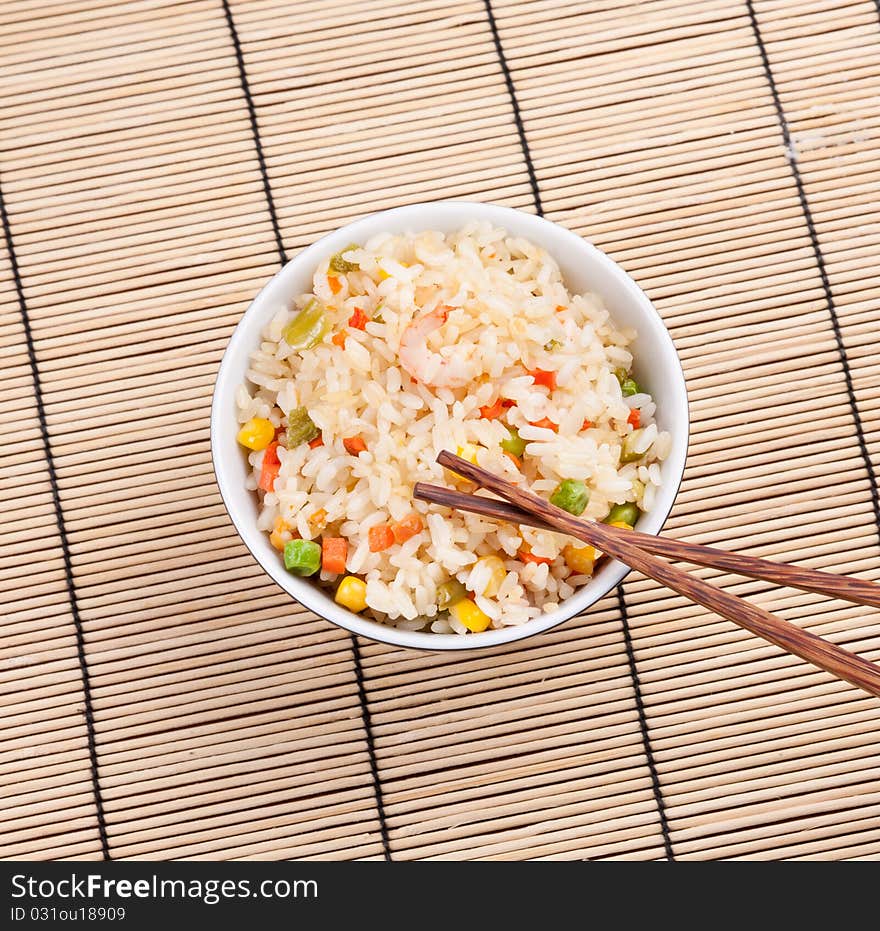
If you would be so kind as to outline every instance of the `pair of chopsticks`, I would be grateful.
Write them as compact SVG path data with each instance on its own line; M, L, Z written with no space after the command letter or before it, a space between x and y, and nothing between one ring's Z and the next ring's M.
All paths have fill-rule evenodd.
M577 518L527 490L445 450L438 455L436 462L505 500L498 500L421 482L414 485L414 498L512 523L561 532L584 541L682 595L772 643L875 696L880 696L880 667L847 650L802 629L656 557L665 556L677 560L723 569L745 576L880 608L880 585L873 582L731 553L705 546L660 537Z

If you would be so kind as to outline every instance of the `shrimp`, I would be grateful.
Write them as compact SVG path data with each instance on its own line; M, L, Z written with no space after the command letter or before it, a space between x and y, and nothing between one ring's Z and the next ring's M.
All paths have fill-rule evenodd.
M441 387L456 388L463 387L473 380L473 374L460 354L448 359L428 349L427 342L429 335L444 324L451 308L440 306L434 310L412 321L404 330L398 351L398 355L401 366L409 375L419 382L430 387Z

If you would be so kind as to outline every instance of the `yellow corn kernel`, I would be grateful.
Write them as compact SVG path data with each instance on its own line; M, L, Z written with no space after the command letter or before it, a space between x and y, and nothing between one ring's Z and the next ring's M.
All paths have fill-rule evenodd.
M319 508L310 516L306 519L311 530L315 531L323 529L326 525L327 511L323 508Z
M462 446L457 446L456 454L460 457L476 465L477 463L477 454L480 447L474 444L467 443Z
M449 614L472 632L484 632L489 626L492 620L476 604L466 597L449 608Z
M275 427L269 420L262 418L253 418L242 426L237 436L237 441L245 447L254 451L259 451L265 449L273 439L275 434Z
M478 558L476 565L484 565L490 567L491 573L488 583L481 593L484 597L490 598L496 596L499 590L506 577L507 573L502 561L498 556L492 555Z
M609 526L630 530L633 530L633 526L626 522L621 521L610 522Z
M569 544L563 548L563 555L567 566L574 573L580 575L590 575L593 570L594 563L597 557L597 552L594 547L587 545L582 547Z
M356 613L363 611L367 607L366 596L367 586L363 580L354 576L347 576L342 579L337 589L334 600L341 605Z
M281 517L277 517L274 526L272 533L270 535L270 542L273 547L282 552L287 541L292 538L287 524Z
M380 281L382 281L392 277L392 273L388 272L380 265L378 272L378 277ZM409 267L408 263L402 262L397 263L403 268L407 268Z

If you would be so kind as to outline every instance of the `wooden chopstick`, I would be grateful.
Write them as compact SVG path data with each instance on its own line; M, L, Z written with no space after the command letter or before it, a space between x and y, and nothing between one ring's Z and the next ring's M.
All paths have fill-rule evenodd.
M632 543L632 532L577 518L528 491L511 484L504 479L444 450L436 458L440 464L498 495L522 510L535 515L548 527L587 542L685 597L707 608L781 648L880 698L880 667L844 649L677 568ZM420 484L418 496L423 498L426 488Z
M609 532L647 552L681 561L722 569L741 575L869 606L880 607L880 585L869 580L859 579L738 554L701 545L655 536L637 531L603 525ZM467 511L504 521L552 530L557 529L538 516L510 503L425 483L417 483L413 492L416 498L459 510Z

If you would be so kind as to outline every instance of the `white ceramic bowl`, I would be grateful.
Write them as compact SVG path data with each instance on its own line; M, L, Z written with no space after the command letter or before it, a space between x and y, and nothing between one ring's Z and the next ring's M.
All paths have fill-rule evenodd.
M463 636L400 630L351 613L313 583L287 572L265 533L257 529L257 499L244 485L249 469L244 451L236 442L235 390L245 379L249 354L258 346L263 328L282 305L289 305L294 296L311 291L311 280L318 261L353 241L362 242L380 232L454 231L471 220L485 220L543 246L558 262L571 292L593 291L601 295L617 324L638 330L633 347L635 375L656 400L658 425L673 435L672 451L661 467L662 485L652 510L640 518L638 528L649 533L658 533L667 517L679 488L686 457L689 421L685 382L676 350L660 317L636 283L606 255L574 233L536 216L500 206L466 202L442 202L412 205L373 214L333 232L299 253L264 286L236 327L223 357L214 391L211 420L211 446L216 479L229 514L241 538L265 571L289 594L312 611L358 635L398 646L436 650L456 650L489 647L515 641L551 628L586 610L622 580L629 569L617 561L607 561L589 582L555 610L525 624Z

